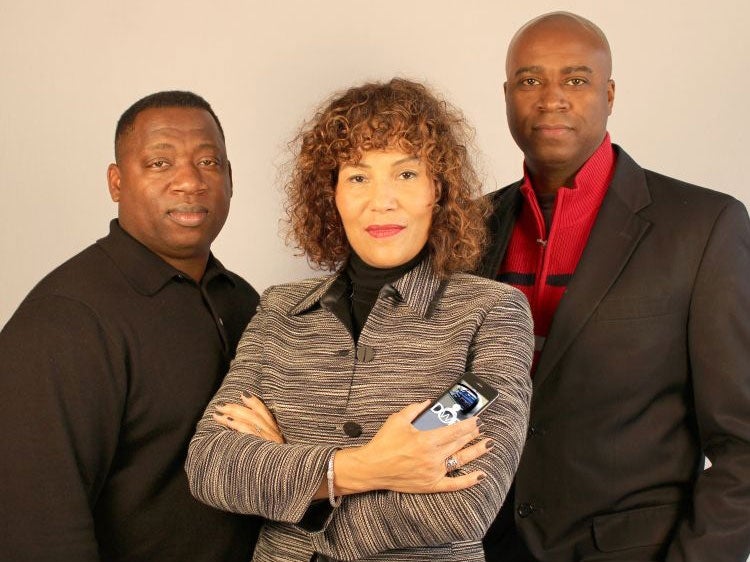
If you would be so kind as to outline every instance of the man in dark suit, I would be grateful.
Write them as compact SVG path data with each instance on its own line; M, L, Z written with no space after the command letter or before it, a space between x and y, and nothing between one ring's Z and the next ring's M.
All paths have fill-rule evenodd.
M559 562L586 561L744 562L750 551L750 228L746 209L734 198L641 169L621 148L611 144L605 125L615 97L609 46L601 30L589 21L570 13L552 13L528 22L512 39L507 55L505 93L510 131L525 156L524 179L490 195L495 210L491 219L492 239L480 273L521 287L529 299L535 322L536 347L530 429L513 491L485 540L487 560ZM704 471L705 456L712 464Z

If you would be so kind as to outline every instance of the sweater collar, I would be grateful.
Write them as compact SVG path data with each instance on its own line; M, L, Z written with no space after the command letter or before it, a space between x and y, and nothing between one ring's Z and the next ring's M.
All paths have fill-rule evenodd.
M611 181L615 166L615 155L609 133L606 133L602 142L592 155L583 165L575 175L572 186L564 186L560 188L569 190L574 189L579 189L583 191L593 190L599 191L602 186L607 186ZM533 189L533 184L528 169L524 162L524 177L522 189Z
M107 254L137 292L147 296L153 296L172 280L195 282L188 276L170 265L153 252L122 229L117 219L113 219L110 223L110 232L108 236L97 241L97 245ZM206 286L216 277L223 276L234 285L234 281L222 264L211 254L208 261L205 273L199 285Z
M564 186L559 188L556 194L555 203L554 219L560 227L569 227L585 219L588 215L597 211L601 204L611 182L616 168L616 155L608 133L606 133L602 143L575 175L572 186ZM520 189L527 203L534 207L540 208L527 167L524 164L524 177ZM565 211L561 213L560 208L561 199L565 199Z
M424 259L428 252L426 245L414 258L403 264L394 267L382 268L374 267L368 264L354 252L352 252L345 268L345 272L354 286L360 289L374 293L378 291L386 284L391 283L404 275Z

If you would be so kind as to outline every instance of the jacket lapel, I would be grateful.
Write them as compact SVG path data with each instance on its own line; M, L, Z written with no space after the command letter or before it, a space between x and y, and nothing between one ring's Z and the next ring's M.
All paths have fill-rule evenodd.
M511 236L514 224L523 203L523 198L520 190L521 180L487 196L493 209L488 222L488 244L482 260L475 274L491 279L496 279L501 264Z
M650 196L643 171L621 148L615 147L617 159L615 174L603 202L583 253L569 286L557 309L534 376L534 387L540 387L586 323L622 271L639 242L650 226L650 222L635 214L650 203Z

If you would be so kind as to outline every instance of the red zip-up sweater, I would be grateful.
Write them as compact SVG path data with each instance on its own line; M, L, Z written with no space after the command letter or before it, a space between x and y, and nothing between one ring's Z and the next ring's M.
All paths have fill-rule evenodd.
M608 133L599 147L575 176L572 187L559 187L555 197L551 225L548 233L528 172L524 166L524 180L520 189L524 199L520 214L516 221L497 279L521 289L529 300L533 318L536 343L533 372L559 303L574 272L584 249L615 168L615 156Z

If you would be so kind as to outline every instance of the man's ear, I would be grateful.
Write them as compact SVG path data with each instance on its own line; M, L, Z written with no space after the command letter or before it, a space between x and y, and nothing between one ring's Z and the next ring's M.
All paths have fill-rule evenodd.
M613 79L609 79L607 87L607 93L609 113L611 115L612 110L615 97L615 83Z
M233 194L233 184L232 169L231 162L227 159L227 163L229 178L230 194L230 198Z
M120 198L120 186L121 178L119 168L116 163L111 163L108 167L107 174L108 189L113 202L119 202Z
M504 96L508 96L507 95L508 84L506 80L503 84L503 90Z

